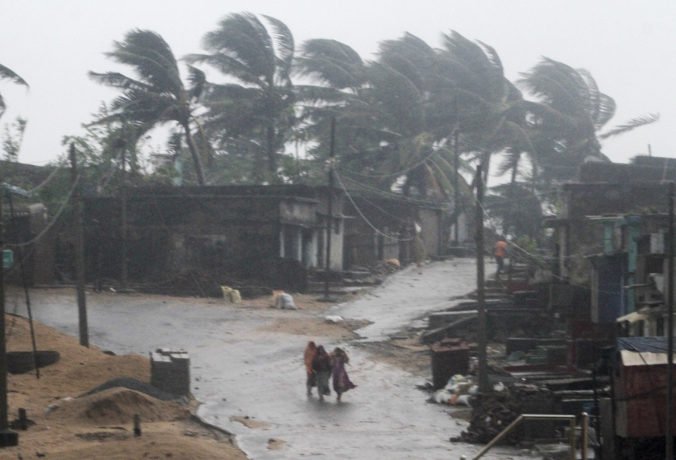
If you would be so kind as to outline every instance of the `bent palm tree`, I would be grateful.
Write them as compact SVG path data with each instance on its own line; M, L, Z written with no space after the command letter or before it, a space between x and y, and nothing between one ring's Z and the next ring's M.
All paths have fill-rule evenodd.
M615 114L617 104L611 97L601 92L595 80L589 72L583 69L575 69L565 64L545 57L530 71L524 74L520 82L528 90L543 102L534 110L539 128L535 143L538 144L538 158L550 179L564 179L572 176L572 172L586 157L607 158L602 154L599 140L623 133L644 125L656 122L659 118L659 114L650 114L643 117L635 118L624 124L605 132L601 132Z
M295 52L294 40L291 32L285 24L274 18L263 15L264 21L250 13L231 14L220 22L217 29L206 34L202 43L208 54L192 54L186 58L192 63L204 63L217 70L233 82L219 84L211 83L206 86L204 102L208 109L208 129L223 139L244 138L246 143L258 153L257 157L265 156L268 174L273 178L277 175L278 155L291 136L291 130L295 123L294 102L294 89L290 74ZM256 169L259 174L263 171L260 163Z
M192 113L193 109L192 102L200 95L204 81L204 75L196 69L190 68L191 88L186 88L183 84L176 59L170 47L160 35L152 31L136 29L127 33L123 41L114 43L114 50L105 54L116 62L132 67L136 74L136 79L117 72L98 73L90 71L89 76L101 84L121 90L122 94L110 104L111 118L134 124L137 138L157 125L169 122L176 122L183 130L193 161L198 182L202 186L205 182L201 158L194 141L191 131Z
M28 87L28 83L22 78L12 70L5 66L0 63L0 80L6 79L11 81L17 84L22 85ZM6 105L3 98L0 93L0 118L6 109Z

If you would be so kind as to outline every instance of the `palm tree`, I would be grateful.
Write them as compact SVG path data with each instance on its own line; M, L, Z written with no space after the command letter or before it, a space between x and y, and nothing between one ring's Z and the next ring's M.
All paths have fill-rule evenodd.
M389 191L397 182L406 195L415 190L421 195L444 195L452 188L448 178L453 173L451 153L439 140L438 128L429 121L436 119L431 110L436 97L433 91L434 72L436 57L435 50L414 35L406 34L400 38L381 43L377 61L365 63L352 48L334 40L316 39L305 42L298 63L298 72L319 84L300 88L299 97L305 104L303 112L309 122L305 128L319 144L311 152L321 161L327 152L328 120L337 116L341 141L337 146L337 154L341 162L341 169L355 184L366 179L377 183L380 188Z
M0 65L0 80L6 79L11 81L14 83L28 87L28 83L11 69L1 64ZM3 98L0 93L0 117L3 115L6 109L6 105Z
M507 149L517 143L522 146L529 144L526 123L529 104L523 97L520 91L505 77L502 63L496 50L485 43L471 41L455 31L443 35L443 48L440 53L439 70L441 77L439 91L446 94L446 119L454 119L455 128L461 133L465 147L478 153L478 157L484 166L484 182L487 182L492 154Z
M204 185L205 181L201 158L192 136L191 124L194 120L193 111L193 102L200 96L204 82L204 76L198 69L190 68L190 78L191 86L187 88L181 78L177 61L169 45L159 34L148 30L134 29L126 34L123 41L114 43L114 50L105 54L117 62L131 67L136 74L134 78L115 72L98 73L90 71L89 76L99 83L121 90L122 94L110 104L111 117L134 125L137 139L155 126L169 122L175 122L182 128L194 165L199 185Z
M602 153L600 140L629 131L638 127L655 122L659 119L658 113L632 119L626 123L604 132L603 130L616 113L616 103L611 97L601 92L595 80L589 72L583 69L575 69L563 63L544 57L534 68L524 74L520 82L531 93L542 102L532 108L538 127L534 142L537 148L538 162L549 180L553 179L560 180L572 177L577 166L587 157L593 157L608 160Z
M264 171L263 162L270 178L277 177L278 156L291 136L292 129L296 122L294 107L295 98L291 73L295 50L293 35L286 25L275 18L263 16L264 21L250 13L230 14L219 23L217 29L204 35L203 44L207 54L192 54L186 58L192 63L206 64L222 73L229 81L225 83L208 83L203 100L208 109L206 129L220 139L222 145L232 145L233 140L242 149L253 150L256 156L255 170L260 174Z

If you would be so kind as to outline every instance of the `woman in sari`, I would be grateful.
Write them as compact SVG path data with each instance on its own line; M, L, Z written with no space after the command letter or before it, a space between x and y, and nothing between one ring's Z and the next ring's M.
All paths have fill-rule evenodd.
M332 356L332 364L333 384L333 388L337 395L337 401L340 402L343 393L357 386L350 380L344 365L349 364L349 358L345 351L338 347L334 349Z
M317 347L317 352L313 360L312 368L315 373L317 382L318 393L320 401L324 401L324 396L330 394L329 381L331 373L331 358L322 345Z
M316 381L316 377L315 373L313 369L313 361L316 355L317 351L317 347L314 341L310 341L307 345L304 352L304 362L306 370L307 377L306 382L307 394L309 397L312 393L312 388L317 385Z

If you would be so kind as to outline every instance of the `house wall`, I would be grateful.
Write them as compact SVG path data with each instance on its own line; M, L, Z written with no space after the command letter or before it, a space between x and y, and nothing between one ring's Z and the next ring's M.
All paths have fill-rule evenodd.
M563 274L567 275L574 283L588 283L591 268L584 255L603 253L605 236L603 223L591 220L587 216L630 214L640 215L647 213L666 212L666 185L656 183L634 182L625 183L572 183L563 186L564 205L561 217L567 220L568 235L562 235L559 244L567 245L567 251L560 254L565 257L560 261Z
M440 210L436 209L429 209L421 208L418 213L420 226L421 226L421 236L424 244L425 250L427 256L436 256L442 254L442 231L441 224L442 214Z
M322 230L320 199L315 198L320 192L310 188L205 187L201 188L133 189L129 191L127 208L128 224L127 242L129 280L148 282L166 282L179 273L193 270L208 273L215 279L234 278L247 278L268 280L280 288L288 288L289 283L298 287L305 278L305 269L318 265ZM89 272L93 277L119 279L121 264L120 244L122 240L120 218L121 202L114 198L94 198L86 201L87 245ZM334 222L338 232L332 232L332 269L342 270L342 204L338 198L334 205Z
M444 213L440 207L404 199L379 197L370 196L353 196L354 204L348 201L345 205L345 214L350 217L346 220L345 249L345 260L347 265L356 265L369 266L391 258L397 258L403 263L408 263L414 260L414 228L417 223L421 230L419 236L423 243L425 254L429 256L436 256L445 252L445 245L449 238L450 226L447 213Z
M615 385L617 410L616 414L617 430L617 435L626 438L655 437L664 436L664 413L666 405L666 382L667 372L666 365L661 365L633 366L622 366L620 372L620 377ZM672 433L676 435L676 419L672 418ZM676 400L672 408L672 413L676 408Z

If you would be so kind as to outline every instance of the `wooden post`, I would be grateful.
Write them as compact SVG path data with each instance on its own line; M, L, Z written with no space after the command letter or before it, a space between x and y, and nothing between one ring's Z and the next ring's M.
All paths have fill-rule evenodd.
M479 388L480 392L485 393L489 391L489 384L487 370L487 337L486 326L485 293L484 287L485 279L484 254L484 223L483 200L483 184L482 165L479 163L476 173L476 243L477 277L478 342L479 376Z
M80 345L87 347L89 346L85 287L84 252L84 240L83 217L81 194L78 175L76 152L73 143L70 147L71 177L71 182L74 189L73 197L74 211L75 252L76 278L77 300L78 305L79 333Z
M141 422L140 415L138 414L134 414L133 419L133 431L134 437L140 437L142 433L141 426Z

